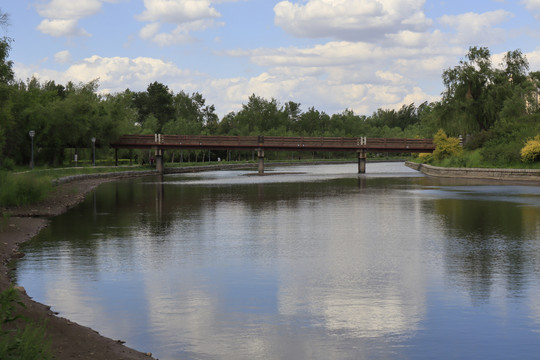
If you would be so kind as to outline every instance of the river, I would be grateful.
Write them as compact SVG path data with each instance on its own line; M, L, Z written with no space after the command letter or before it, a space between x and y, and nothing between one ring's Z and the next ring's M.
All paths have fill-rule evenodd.
M303 166L266 168L267 176L254 176L252 171L219 171L129 179L101 185L77 207L56 218L36 238L24 246L25 257L18 261L13 277L35 300L48 304L61 315L112 338L126 341L127 346L152 353L159 359L515 359L536 358L540 352L540 186L429 178L398 163L368 163L366 174L357 174L357 164Z

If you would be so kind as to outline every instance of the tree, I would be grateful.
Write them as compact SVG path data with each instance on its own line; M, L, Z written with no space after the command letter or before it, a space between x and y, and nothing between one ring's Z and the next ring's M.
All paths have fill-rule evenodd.
M12 127L13 123L9 108L10 108L10 103L9 99L10 95L10 90L9 86L12 82L14 78L14 74L12 69L13 65L12 61L7 60L8 58L11 47L11 39L3 36L0 40L0 165L2 165L3 154L4 154L3 150L6 145L6 141L8 128ZM0 10L0 27L4 28L8 26L9 20L9 16Z
M173 104L173 94L166 85L156 82L155 82L148 85L146 92L133 93L133 103L138 112L138 122L143 124L146 118L151 115L157 119L157 127L156 131L161 132L163 126L170 120L174 119L175 111Z
M491 57L489 49L484 47L470 47L465 60L460 60L459 65L453 68L445 70L442 75L444 84L446 88L443 93L442 100L443 105L441 119L446 128L454 132L461 132L465 133L473 131L485 130L493 125L494 119L486 117L486 99L488 86L492 83L493 75L494 74L491 62Z
M526 105L522 99L526 89L529 85L528 74L529 65L527 60L520 50L508 51L504 56L499 68L493 68L490 51L484 47L470 47L465 60L461 60L458 66L443 71L443 82L445 86L438 115L441 119L441 125L448 131L455 134L473 133L490 129L501 119L501 111L505 108L504 116L516 116L526 111Z

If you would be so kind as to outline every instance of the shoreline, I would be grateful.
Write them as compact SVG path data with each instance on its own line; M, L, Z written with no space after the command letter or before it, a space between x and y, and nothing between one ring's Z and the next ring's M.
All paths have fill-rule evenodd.
M74 179L68 182L57 185L44 200L36 204L4 209L9 216L0 220L0 292L15 285L9 275L9 271L13 265L11 261L24 256L19 250L19 245L30 240L49 224L51 218L67 211L83 201L87 194L101 184L119 179L126 176L113 176L109 175L105 177L88 179ZM45 323L46 337L50 343L53 358L58 360L83 359L92 360L101 359L144 360L153 359L151 353L145 353L125 346L121 339L115 340L103 336L93 329L75 323L54 313L48 305L36 302L26 292L23 288L17 286L20 296L25 308L17 306L17 311L35 324ZM25 321L19 320L14 323L15 326L25 326ZM130 176L145 176L150 174L142 173Z
M540 183L540 170L532 169L509 169L487 168L452 168L438 167L430 165L406 161L405 166L418 171L428 176L444 178L480 179L485 180L490 180L514 182Z

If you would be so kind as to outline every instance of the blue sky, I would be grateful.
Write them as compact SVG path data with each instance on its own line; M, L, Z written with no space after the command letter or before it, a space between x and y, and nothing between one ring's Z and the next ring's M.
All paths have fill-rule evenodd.
M144 91L150 83L157 81L167 85L172 92L200 92L221 117L232 111L238 111L252 93L281 103L297 101L305 112L310 107L332 114L351 108L355 113L368 115L380 108L398 108L402 105L437 100L443 88L441 76L444 69L455 66L471 46L486 46L492 51L494 64L498 64L504 52L519 49L528 57L531 71L540 71L540 0L477 0L471 1L387 0L30 0L9 0L0 5L0 10L10 15L10 26L0 32L14 40L10 56L17 78L25 80L34 76L42 81L51 80L64 84L69 81L86 83L99 78L100 92Z

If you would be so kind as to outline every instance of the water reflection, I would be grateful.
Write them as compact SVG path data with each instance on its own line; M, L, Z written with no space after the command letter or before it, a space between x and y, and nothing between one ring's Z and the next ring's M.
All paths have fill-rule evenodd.
M504 193L500 193L500 188L484 186L480 187L445 188L441 197L433 202L434 210L444 223L443 228L447 236L445 246L447 271L455 278L455 283L466 287L474 301L485 301L490 297L494 283L504 278L504 286L509 296L521 296L531 272L525 267L537 261L537 252L530 252L538 247L540 223L538 187L506 187Z
M529 344L519 349L529 354L540 350L534 334L540 327L538 296L540 205L536 186L502 187L428 179L400 165L371 165L371 174L357 175L353 165L275 169L280 175L253 177L241 172L221 172L145 178L101 185L81 206L57 218L25 249L27 256L20 261L15 276L37 300L50 304L62 315L99 330L103 335L126 340L129 346L152 352L161 359L270 359L431 358L470 358L476 350L466 342L479 334L461 329L470 327L469 321L488 326L495 355L499 346L511 347L516 338L509 336L494 319L504 315L514 328L513 334ZM473 308L483 308L479 313L472 311L462 293L472 300ZM443 350L457 343L451 357Z

